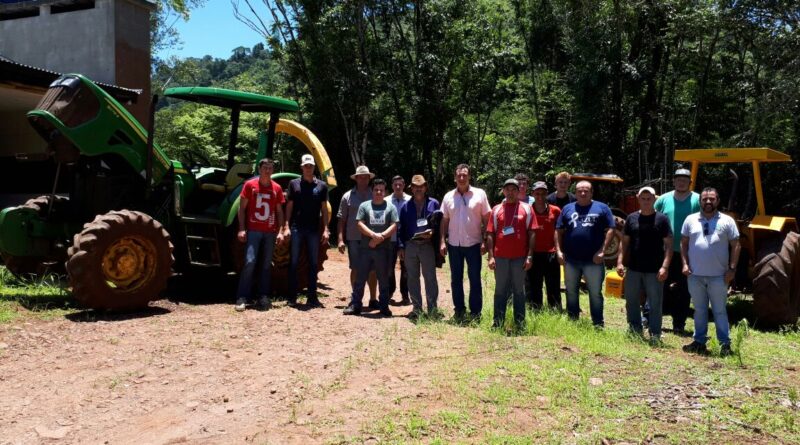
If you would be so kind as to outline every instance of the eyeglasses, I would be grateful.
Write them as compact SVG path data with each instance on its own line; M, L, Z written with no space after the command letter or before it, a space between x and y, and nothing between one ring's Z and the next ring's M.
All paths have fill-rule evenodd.
M709 234L709 226L708 222L704 222L703 225L703 234L704 236L708 236Z

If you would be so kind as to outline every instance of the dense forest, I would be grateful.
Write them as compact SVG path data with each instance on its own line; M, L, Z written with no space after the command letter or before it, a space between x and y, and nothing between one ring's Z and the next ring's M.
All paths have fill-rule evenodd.
M355 165L364 163L381 176L425 174L439 195L452 186L452 168L463 161L473 166L477 183L495 190L504 179L518 172L549 181L561 170L620 174L630 186L671 176L675 148L740 147L767 146L792 154L795 163L764 168L769 212L797 212L800 157L800 6L789 0L474 0L368 1L310 0L234 0L231 6L242 24L263 36L265 44L235 48L227 60L210 58L155 61L153 69L153 89L182 85L213 85L291 98L299 101L302 111L296 118L314 131L328 148L341 184L346 188ZM227 137L227 115L221 110L163 102L158 112L158 140L176 156L198 149L222 164ZM241 143L242 158L254 157L258 130L265 127L266 116L244 116ZM297 147L284 140L275 154L288 170L296 170ZM727 170L716 169L704 178L707 185L728 181ZM741 166L737 173L749 183L747 169Z

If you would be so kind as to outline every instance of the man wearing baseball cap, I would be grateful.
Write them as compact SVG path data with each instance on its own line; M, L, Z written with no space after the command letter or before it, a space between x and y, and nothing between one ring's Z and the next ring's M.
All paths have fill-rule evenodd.
M637 194L640 210L627 216L620 252L617 261L617 273L624 278L624 293L626 304L627 319L631 331L639 335L643 334L640 293L644 289L650 311L648 319L650 340L651 344L659 344L661 333L663 283L666 279L673 255L672 249L673 237L669 221L663 213L656 212L654 208L656 197L655 190L651 187L642 187Z
M494 308L493 327L500 328L504 325L509 293L509 289L513 294L513 304L515 327L518 329L522 327L525 319L525 292L524 288L525 274L532 264L535 238L534 231L536 223L530 205L519 200L519 185L517 179L509 179L504 182L503 192L506 199L492 209L487 226L486 241L488 268L494 271L496 283L494 297Z
M688 169L680 168L673 174L673 184L675 189L658 197L654 206L655 210L666 215L670 224L673 234L679 233L687 216L700 211L700 196L695 192L691 191L691 173ZM673 321L673 331L679 335L687 335L685 324L687 318L690 314L690 296L686 276L683 275L681 261L672 261L664 284L663 303L663 313L671 313ZM680 236L673 236L673 256L680 256Z
M560 284L560 266L556 257L557 247L557 240L555 234L556 223L561 213L561 209L547 200L548 192L548 185L541 180L533 184L534 204L533 202L534 217L536 221L534 250L532 267L527 271L528 280L527 299L533 309L539 309L543 307L543 281L546 288L548 307L553 310L562 311L562 306Z
M290 230L291 248L290 264L288 282L288 304L293 307L296 303L298 281L297 272L302 244L305 244L308 261L307 302L308 307L321 307L316 291L317 286L318 259L320 246L328 246L329 232L328 226L329 216L327 203L328 195L328 188L326 184L314 176L315 161L312 155L306 154L301 157L301 165L302 177L290 181L288 189L287 216L286 227Z

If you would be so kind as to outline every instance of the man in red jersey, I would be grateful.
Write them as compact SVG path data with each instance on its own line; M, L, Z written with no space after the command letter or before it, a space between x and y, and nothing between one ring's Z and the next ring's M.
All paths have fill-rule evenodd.
M283 235L279 230L284 224L283 204L285 203L284 193L280 185L270 179L275 165L271 159L265 158L258 162L259 176L245 182L240 195L240 206L238 212L239 229L237 237L239 241L246 242L245 263L240 275L235 311L244 311L248 297L252 296L253 276L260 252L262 257L258 288L258 304L260 309L267 310L272 306L269 297L270 289L271 265L275 242L283 243Z
M503 191L506 200L492 209L488 222L486 243L489 269L495 271L494 315L493 328L501 327L504 323L510 287L513 294L514 317L516 328L521 328L525 319L525 295L524 288L525 272L531 267L535 240L534 229L537 227L531 206L518 200L519 188L517 179L509 179L504 182Z
M541 180L533 185L533 195L535 200L533 205L534 215L538 229L535 231L536 235L532 266L527 272L530 285L528 292L528 301L535 310L543 307L543 294L542 289L543 281L546 288L548 305L551 310L562 311L562 304L560 290L560 266L556 257L557 247L557 239L555 235L555 226L561 212L559 207L547 201L548 185Z

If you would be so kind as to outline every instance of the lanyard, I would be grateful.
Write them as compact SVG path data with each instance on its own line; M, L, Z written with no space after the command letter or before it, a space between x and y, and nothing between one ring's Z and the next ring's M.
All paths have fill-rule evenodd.
M504 221L504 229L511 226L513 224L514 220L518 214L519 202L517 202L512 216L511 218L504 218L510 220L508 221ZM505 215L506 217L508 216L507 211ZM507 209L503 208L504 212Z

